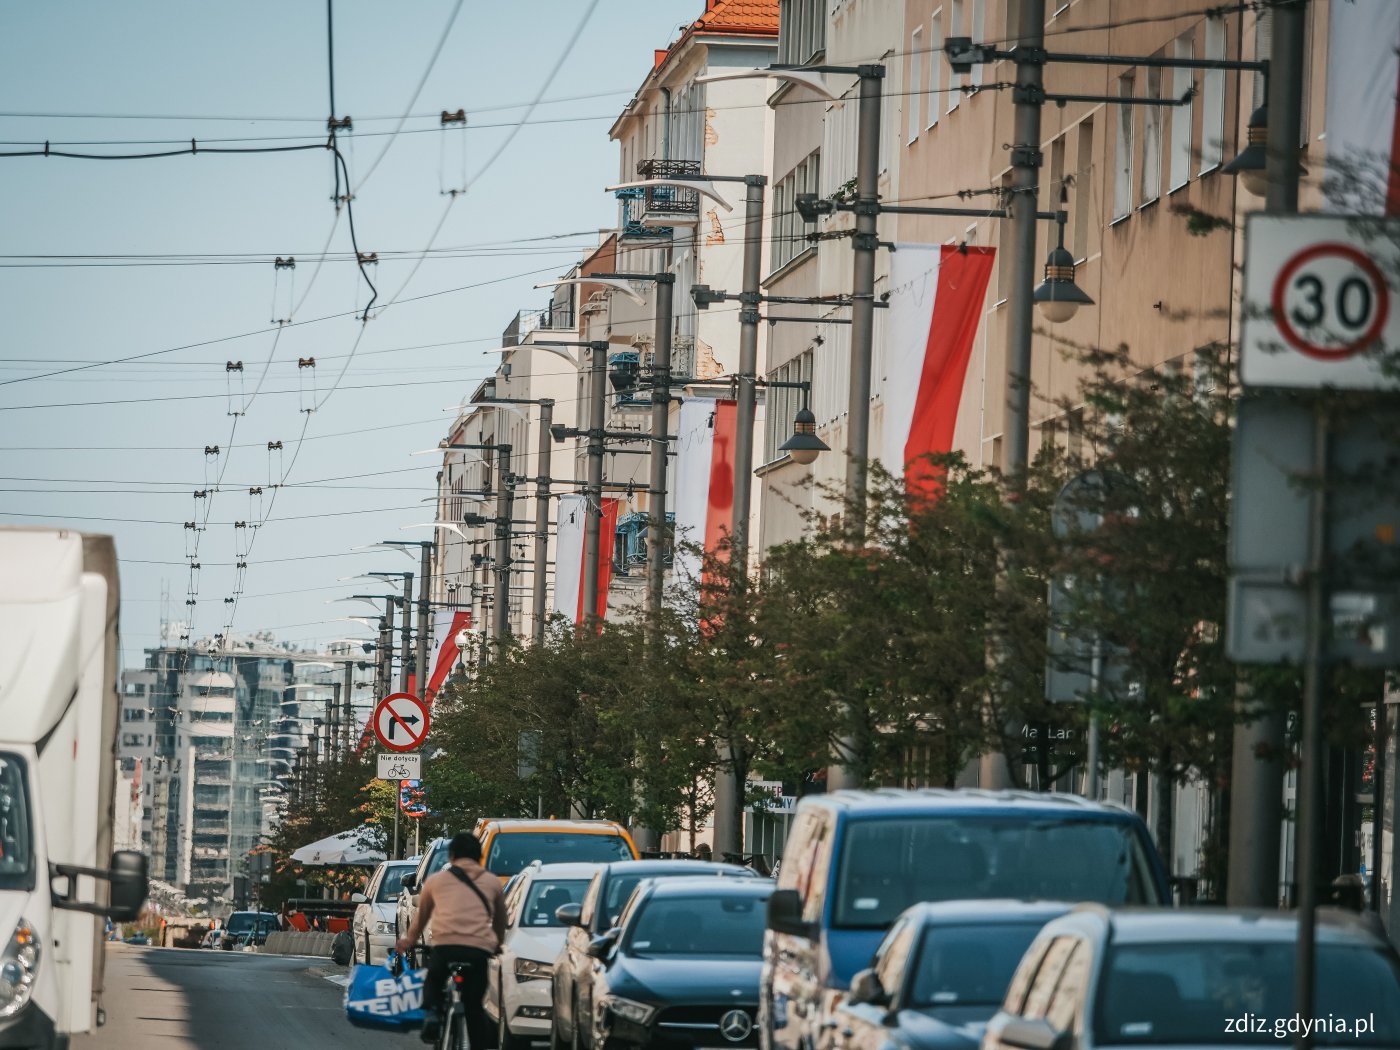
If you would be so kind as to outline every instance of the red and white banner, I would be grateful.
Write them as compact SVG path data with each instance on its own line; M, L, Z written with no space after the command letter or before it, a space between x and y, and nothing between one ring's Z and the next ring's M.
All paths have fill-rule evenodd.
M993 248L972 246L899 244L892 257L883 396L882 459L889 470L904 472L909 492L932 496L939 490L940 471L919 458L926 454L951 452L967 368L981 319L994 257Z
M1333 0L1330 6L1326 111L1326 144L1329 172L1325 182L1331 206L1349 211L1400 215L1400 128L1396 99L1400 84L1400 4L1392 0ZM1372 204L1357 197L1358 184L1374 185L1383 197Z
M457 635L462 631L471 629L472 617L470 610L440 610L435 613L434 636L434 650L436 655L423 699L430 705L460 657L460 651L457 646Z
M675 486L675 524L676 544L673 560L674 579L698 580L702 562L698 552L682 548L688 544L699 546L707 553L718 550L724 538L733 530L734 468L737 403L733 400L696 399L687 399L682 405L679 416Z
M559 498L555 563L554 611L570 618L575 624L583 622L585 614L583 603L584 534L586 517L587 499L584 495L564 495ZM600 619L605 619L615 541L619 502L617 498L603 498L600 528L597 606L593 613Z

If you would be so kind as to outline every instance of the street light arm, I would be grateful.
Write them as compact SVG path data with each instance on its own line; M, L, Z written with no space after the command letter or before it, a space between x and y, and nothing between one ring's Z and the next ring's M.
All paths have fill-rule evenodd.
M358 552L372 550L396 550L403 554L411 560L414 560L414 555L401 546L380 542L351 548L352 551Z
M646 305L647 299L635 290L628 281L616 278L605 278L593 276L587 277L567 278L536 284L534 288L547 288L567 285L600 284L622 292L639 305Z
M716 191L713 180L707 179L659 178L636 180L605 187L605 192L615 192L619 190L638 188L673 187L690 190L713 200L728 212L733 212L733 206Z
M508 353L528 348L541 349L561 357L577 368L579 362L573 355L563 348L535 343L523 343L516 346L496 348L485 350L483 354Z
M778 78L807 87L830 101L837 101L842 97L831 90L823 73L805 70L791 69L756 68L703 75L695 78L695 83L708 83L731 80L770 78Z
M444 529L453 532L462 539L466 539L465 535L455 523L438 521L427 523L419 523L405 526L401 526L401 530L429 527L437 529ZM478 500L473 502L482 502Z

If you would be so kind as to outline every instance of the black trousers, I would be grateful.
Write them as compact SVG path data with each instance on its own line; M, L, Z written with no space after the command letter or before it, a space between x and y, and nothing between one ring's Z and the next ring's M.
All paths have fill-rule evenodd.
M423 1005L426 1013L440 1015L445 1001L444 992L452 965L461 965L464 979L461 990L469 1039L473 1050L484 1050L492 1046L494 1033L484 1012L483 1003L488 981L487 966L491 954L481 949L462 945L441 945L432 947L429 952L428 969L424 990Z

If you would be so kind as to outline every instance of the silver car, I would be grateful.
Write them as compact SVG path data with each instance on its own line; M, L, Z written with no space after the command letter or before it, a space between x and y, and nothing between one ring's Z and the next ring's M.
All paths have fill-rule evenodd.
M980 1050L1091 1050L1099 1046L1237 1047L1243 1045L1285 1046L1302 1020L1294 1012L1294 980L1297 922L1293 914L1269 911L1185 910L1113 910L1097 905L1084 905L1045 926L1020 961L999 1011L988 1024ZM1320 908L1317 931L1316 1006L1309 1021L1315 1046L1400 1048L1400 955L1360 915Z
M387 861L380 864L368 882L364 893L356 893L351 898L359 904L351 921L354 963L372 964L384 962L396 939L396 911L404 876L416 869L418 858L404 861Z

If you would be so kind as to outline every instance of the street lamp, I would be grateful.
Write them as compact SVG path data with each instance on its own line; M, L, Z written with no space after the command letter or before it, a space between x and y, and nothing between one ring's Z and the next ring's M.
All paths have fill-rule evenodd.
M1064 247L1064 234L1067 212L1067 188L1061 185L1061 208L1057 214L1057 246L1050 252L1045 265L1045 279L1033 292L1033 300L1040 309L1043 317L1052 324L1068 322L1077 312L1080 305L1093 305L1093 301L1074 281L1076 267L1072 253Z
M1256 197L1266 197L1268 189L1267 165L1268 123L1268 109L1266 104L1253 111L1247 125L1247 144L1241 152L1221 169L1226 174L1238 175L1240 183L1248 193Z
M817 425L815 415L805 406L794 415L794 433L778 450L787 453L794 463L805 466L813 463L821 452L829 451L829 447L816 434Z

